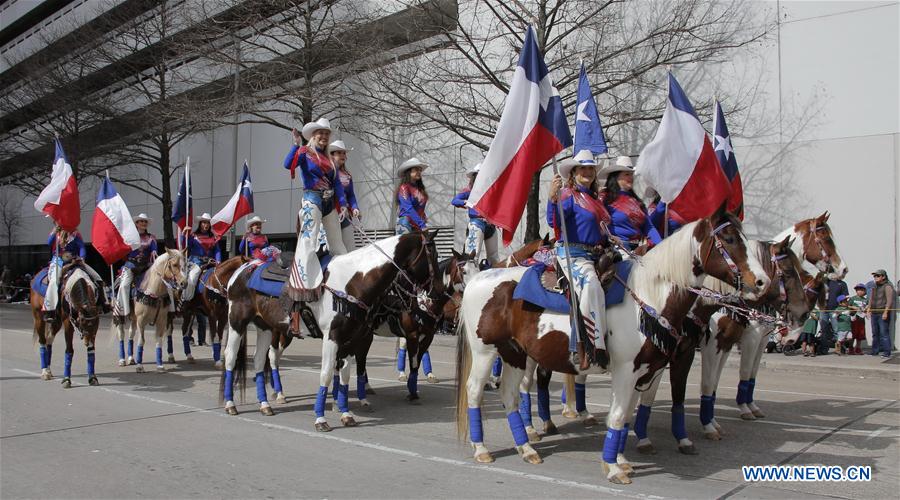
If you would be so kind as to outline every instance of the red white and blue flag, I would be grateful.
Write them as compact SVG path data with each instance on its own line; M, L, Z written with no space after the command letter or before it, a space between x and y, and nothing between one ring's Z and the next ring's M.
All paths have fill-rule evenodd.
M662 200L687 221L697 220L708 216L715 212L729 196L731 190L729 181L720 165L707 134L687 97L673 75L669 73L668 77L669 89L666 109L654 139L643 149L636 168L646 181L659 193Z
M183 230L187 226L191 226L193 219L193 212L192 201L193 203L192 189L186 189L189 178L189 167L186 166L173 209L172 216L172 220L178 226L179 230Z
M129 254L132 250L139 248L141 244L141 239L127 206L108 178L104 178L97 195L97 204L94 212L91 233L93 246L101 255L107 264L111 264L120 260Z
M720 102L716 101L715 106L713 142L714 151L724 172L730 183L731 192L727 200L727 209L743 220L743 198L742 183L729 132L724 117Z
M217 213L211 219L212 229L216 236L221 237L232 227L237 220L253 211L254 206L252 186L248 164L245 162L243 166L243 171L240 183L235 192L227 204Z
M509 246L520 220L531 187L532 177L553 156L573 143L559 94L553 84L535 38L533 29L529 27L496 133L468 198L467 206L474 209L490 222L503 230L503 243Z
M65 231L72 232L76 230L80 223L80 204L78 188L71 166L67 160L60 141L56 139L55 144L55 156L50 181L34 202L35 209L50 216Z

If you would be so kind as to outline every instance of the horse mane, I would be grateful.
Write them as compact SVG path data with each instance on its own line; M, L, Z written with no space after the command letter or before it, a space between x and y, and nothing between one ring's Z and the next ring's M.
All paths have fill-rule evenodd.
M692 273L693 266L691 260L694 253L694 243L693 234L696 226L703 220L689 223L668 237L641 258L641 263L634 266L633 277L633 282L636 293L644 300L655 305L661 305L665 300L664 290L659 286L660 282L669 283L682 287L696 286L696 276Z
M388 253L392 247L395 247L402 235L397 235L379 240L352 251L345 254L334 256L329 267L330 268L345 260L350 260L359 262L366 261L372 258L376 258L385 263L389 261L382 252ZM377 244L379 248L375 247Z
M89 295L89 291L96 292L94 285L86 272L81 269L75 269L65 282L65 296L68 296L73 306L79 308L90 305L94 302Z
M449 268L450 264L453 260L453 257L448 257L444 259L443 259L438 262L438 269L440 274L442 275L446 274L448 268Z

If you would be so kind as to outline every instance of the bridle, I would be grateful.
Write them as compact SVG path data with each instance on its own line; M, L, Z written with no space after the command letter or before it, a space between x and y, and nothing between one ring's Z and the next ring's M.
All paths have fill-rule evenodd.
M813 237L813 241L818 245L820 255L826 266L831 266L831 262L833 258L832 254L828 252L824 244L824 239L820 235L820 231L830 231L827 225L817 225L817 220L811 220L809 224L809 234Z
M82 339L84 336L84 332L86 329L85 322L97 321L99 319L100 313L95 307L93 315L79 314L81 310L74 306L70 294L66 294L65 298L65 302L68 306L69 311L68 312L70 323L75 331ZM84 280L87 287L95 291L95 293L103 293L102 291L98 291L90 282L90 280ZM92 301L88 299L88 304L92 304Z
M717 249L728 267L734 276L734 280L733 284L734 288L740 292L743 287L743 280L739 268L726 249L719 235L725 228L732 225L731 221L727 221L711 230L710 235L714 241L708 248L704 258L701 259L701 267L705 267L713 248ZM702 251L699 247L698 253Z

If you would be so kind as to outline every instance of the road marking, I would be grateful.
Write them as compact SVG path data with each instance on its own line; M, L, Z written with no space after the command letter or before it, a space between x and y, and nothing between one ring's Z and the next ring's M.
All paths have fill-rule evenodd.
M211 410L143 395L121 391L98 385L97 389L119 396L179 408L197 413L206 413L217 417L243 421L270 429L288 432L316 439L322 439L358 447L366 448L386 453L438 463L473 470L493 473L551 484L557 486L576 488L602 494L628 498L645 499L660 499L665 497L628 492L618 489L513 470L490 465L478 465L469 462L430 455L368 442L355 440L279 424L265 422L239 415L233 416L225 414L220 410ZM14 368L13 371L38 377L40 373ZM83 384L73 382L73 385L83 386Z

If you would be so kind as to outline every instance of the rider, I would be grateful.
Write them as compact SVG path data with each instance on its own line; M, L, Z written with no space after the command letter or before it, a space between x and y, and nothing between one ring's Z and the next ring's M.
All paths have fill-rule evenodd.
M672 234L683 226L687 221L671 208L667 209L667 204L661 200L660 195L651 187L647 187L645 193L644 200L650 200L648 207L648 213L652 225L657 231L662 239ZM663 221L668 215L668 228L663 227Z
M290 170L293 179L296 168L300 169L304 189L303 198L298 216L298 236L292 271L286 290L295 302L317 301L320 297L323 274L317 253L320 247L320 232L324 233L329 251L333 256L347 253L341 236L340 221L348 215L347 204L342 184L338 180L337 173L327 153L331 131L330 122L323 117L317 121L305 124L301 134L292 129L294 144L284 161L284 167ZM291 330L295 335L300 333L300 308L294 307L291 311ZM340 207L340 219L334 211L335 200ZM308 142L303 146L303 138Z
M140 235L140 247L132 251L126 256L124 264L121 269L120 281L117 298L121 314L127 317L130 313L130 292L134 277L144 272L156 259L158 250L156 236L148 231L149 226L152 221L145 213L141 213L133 219Z
M219 238L211 231L211 216L207 213L203 213L199 218L196 230L190 235L191 227L186 227L183 231L182 242L184 242L184 237L188 237L187 244L189 265L187 284L181 301L186 302L192 299L196 290L197 284L202 270L221 261L221 251L218 244Z
M469 218L465 248L467 254L475 253L477 262L479 261L483 242L486 252L487 263L491 265L499 260L496 227L488 222L474 209L468 208ZM466 208L466 203L482 163L478 163L467 172L469 179L468 186L454 197L451 203L455 208Z
M401 235L416 231L424 231L427 227L427 218L425 211L428 199L428 195L423 182L423 171L428 168L427 164L413 157L401 164L398 169L400 180L396 193L396 198L399 208L395 230L397 235ZM406 342L405 338L399 338L397 361L398 380L408 380L405 371L406 349ZM422 363L423 371L430 382L436 382L436 378L432 372L430 355L427 351L423 354Z
M333 142L329 145L328 150L332 163L337 167L339 179L349 206L350 217L359 221L361 217L354 189L352 176L346 165L347 153L353 149L347 148L342 140L338 140ZM342 239L344 246L347 251L351 251L356 249L353 227L349 217L344 217L341 221L341 227Z
M254 216L246 221L247 231L241 240L238 246L238 253L247 257L262 261L267 259L262 251L270 246L267 237L262 234L262 226L266 221L258 216Z
M647 210L643 203L636 195L633 190L634 170L631 158L627 156L619 156L614 164L609 165L600 171L600 176L606 176L605 189L602 198L612 220L610 227L610 233L615 236L631 251L635 250L645 238L649 241L648 248L661 242L660 236L647 214Z
M48 237L48 245L51 249L51 258L48 270L48 286L43 305L44 316L47 321L52 321L56 319L56 312L59 301L59 289L62 269L63 265L75 261L87 272L97 287L97 301L104 312L108 312L109 308L105 296L102 279L96 271L84 262L86 255L86 248L80 234L77 230L71 233L64 230L57 224Z
M604 292L595 268L595 247L608 243L608 234L605 227L612 219L597 195L596 168L597 164L589 150L582 150L573 158L562 162L550 186L547 214L548 224L555 229L556 237L556 247L561 269L568 275L571 264L571 275L568 280L579 297L579 307L585 326L597 352L596 358L603 367L608 363L604 334L606 326L605 301ZM565 222L567 242L560 228L559 219L560 204ZM570 262L566 263L566 250L567 245ZM586 367L583 359L582 366Z

